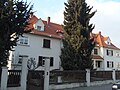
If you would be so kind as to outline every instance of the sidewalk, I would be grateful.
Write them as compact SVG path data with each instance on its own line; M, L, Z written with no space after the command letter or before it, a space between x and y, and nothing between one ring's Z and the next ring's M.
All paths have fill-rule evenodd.
M62 89L65 90L112 90L112 84L105 84L107 85L102 85L94 86L86 87L82 87L70 89Z

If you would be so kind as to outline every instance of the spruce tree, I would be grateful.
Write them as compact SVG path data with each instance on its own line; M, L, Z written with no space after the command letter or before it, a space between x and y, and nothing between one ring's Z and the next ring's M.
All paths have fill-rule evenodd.
M27 4L27 2L20 1L14 0L0 0L0 29L1 27L0 32L0 67L5 66L7 65L7 61L9 56L9 51L13 49L14 47L15 45L16 47L16 43L18 40L19 36L20 36L24 33L30 31L25 29L27 29L26 27L28 24L28 20L30 13L32 10L32 6L29 5L31 4Z
M89 36L94 28L93 24L91 24L89 23L91 18L93 17L96 11L92 12L91 11L93 7L87 6L87 2L86 4L85 0L68 0L68 3L65 3L64 20L64 35L63 46L60 58L61 58L61 64L64 70L68 69L70 70L74 70L79 69L79 70L87 68L92 68L92 59L91 55L92 49L93 49L95 45L94 43L94 39Z

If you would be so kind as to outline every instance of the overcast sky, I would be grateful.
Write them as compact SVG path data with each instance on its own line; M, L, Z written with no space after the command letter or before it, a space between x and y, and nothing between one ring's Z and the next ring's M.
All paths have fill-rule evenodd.
M101 32L104 36L109 36L113 44L114 44L120 48L120 0L86 0L87 4L91 6L93 6L93 11L96 10L97 10L97 12L91 20L91 23L95 24L96 27L95 28L93 31L94 33L98 33L100 30ZM36 11L35 14L37 17L42 19L47 20L48 15L49 16L51 17L51 21L56 23L61 24L63 23L64 15L63 17L64 6L64 2L67 2L67 0L28 0L26 1L34 3L34 7L33 10Z

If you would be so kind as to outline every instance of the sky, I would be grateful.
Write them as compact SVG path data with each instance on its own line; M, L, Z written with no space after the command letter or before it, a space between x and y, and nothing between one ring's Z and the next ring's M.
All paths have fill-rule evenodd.
M93 7L92 11L97 10L96 14L93 16L90 22L91 23L95 24L95 30L94 28L93 33L99 33L97 32L101 31L102 35L107 36L109 36L113 44L114 44L118 47L120 48L120 30L119 32L120 28L120 0L86 0L87 4L91 6L93 6ZM47 20L48 15L50 18L51 16L51 22L57 23L59 24L63 24L64 16L63 14L65 6L64 7L64 2L67 2L67 0L27 0L27 2L32 2L30 3L34 5L33 10L35 12L34 14L39 18L44 19L42 20Z

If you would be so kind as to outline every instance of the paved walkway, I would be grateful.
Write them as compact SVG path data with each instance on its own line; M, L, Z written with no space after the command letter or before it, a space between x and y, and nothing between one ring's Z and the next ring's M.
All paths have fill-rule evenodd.
M112 84L108 84L106 85L102 85L94 86L86 87L82 87L70 89L62 89L65 90L112 90Z

